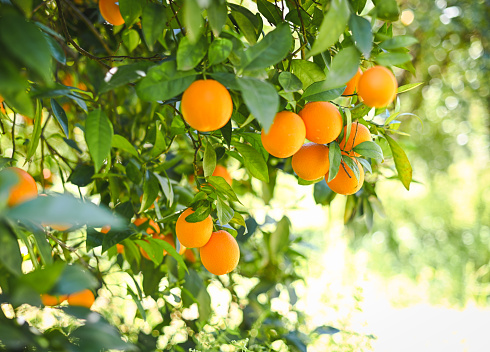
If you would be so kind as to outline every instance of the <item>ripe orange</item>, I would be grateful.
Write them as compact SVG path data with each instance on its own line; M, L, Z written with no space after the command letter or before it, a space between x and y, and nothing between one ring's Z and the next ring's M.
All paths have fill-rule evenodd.
M53 229L58 231L63 232L71 228L73 226L70 224L51 224L47 225L49 226Z
M111 226L107 225L106 225L102 227L100 231L101 233L106 234L111 230Z
M197 259L194 253L191 249L187 250L186 250L184 254L185 259L192 263L195 263Z
M281 158L286 158L291 156L297 152L301 148L306 136L306 131L305 124L300 116L292 112L286 111L277 113L271 126L268 133L263 130L262 129L261 136L262 143L267 152L276 157Z
M10 194L7 203L10 207L14 206L32 199L37 197L38 193L37 186L35 181L32 176L25 171L19 168L15 167L9 167L3 170L9 170L15 173L18 178L18 182L10 189Z
M226 231L222 230L213 233L209 241L204 246L200 248L200 254L202 263L207 270L213 274L218 275L223 275L232 271L235 269L239 261L240 256L240 252L238 244L234 237Z
M0 98L0 111L4 113L5 115L6 113L6 111L3 105L4 99L1 95Z
M41 300L43 305L48 306L53 306L57 305L61 303L67 299L67 295L55 296L48 294L41 294Z
M176 244L174 240L173 235L170 233L169 233L163 237L163 240L170 244L175 250L176 248ZM181 244L178 253L182 255L186 250L186 248L185 246ZM166 255L168 251L164 250L162 255Z
M46 168L44 168L42 174L44 181L44 188L47 189L51 188L53 184L53 179L52 174L50 170Z
M362 74L362 70L359 68L355 75L347 82L346 87L342 95L346 96L348 95L352 95L357 91L358 83L359 80Z
M146 218L136 218L133 223L138 227L144 224L148 226L146 230L147 233L151 235L154 234L159 234L160 232L160 228L158 224L154 221L150 219L150 220Z
M341 131L343 123L340 113L334 105L328 102L309 102L299 113L299 114L303 120L306 128L306 138L311 141L320 144L326 144L331 142L337 138Z
M356 177L353 171L342 161L337 175L333 180L327 183L331 190L339 194L346 195L353 194L360 190L363 184L364 180L364 171L362 167L359 162L355 158L353 160L359 168L360 174L359 181ZM325 176L328 181L328 174Z
M227 88L217 81L208 79L209 80L198 80L193 82L183 93L181 104L181 109L183 117L190 126L198 131L205 132L213 131L222 128L230 119L232 114L233 106L232 100Z
M115 26L123 25L125 22L121 14L120 9L118 4L118 0L99 0L99 9L102 16L107 22Z
M82 306L87 308L91 307L95 300L95 299L94 295L92 291L88 289L86 289L79 292L68 295L68 304L74 306Z
M226 168L224 166L220 165L216 165L216 167L212 175L213 176L220 176L224 178L227 183L231 186L232 184L232 179L230 174Z
M325 175L329 169L329 148L323 144L309 143L305 143L301 148L292 158L292 167L296 174L301 178L308 181L316 180Z
M195 212L190 208L188 208L180 215L176 223L176 234L178 239L181 244L188 248L194 248L203 246L207 243L211 236L213 229L213 222L211 216L209 216L202 221L194 223L187 222L185 218Z
M352 151L354 147L366 141L372 141L371 133L368 128L364 125L357 122L351 123L351 129L349 137L346 144L346 139L345 139L347 131L347 125L344 129L344 135L342 140L339 144L341 150L349 154L350 155L359 156L359 154Z
M116 244L117 253L122 254L124 253L124 245L120 244Z
M374 66L363 73L358 83L358 94L367 106L371 107L380 108L384 107L391 103L396 97L398 86L397 80L391 71L385 67L381 66Z

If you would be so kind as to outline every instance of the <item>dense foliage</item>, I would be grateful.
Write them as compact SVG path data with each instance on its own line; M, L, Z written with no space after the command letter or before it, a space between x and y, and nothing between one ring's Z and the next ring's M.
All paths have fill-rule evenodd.
M8 350L92 351L106 349L143 350L217 350L224 345L247 351L282 349L305 351L309 341L319 335L339 332L331 326L305 327L303 314L294 307L297 299L294 283L302 278L295 268L305 257L291 245L303 241L290 232L290 219L254 218L250 197L268 203L273 196L278 172L293 173L290 160L270 156L261 143L260 130L269 130L277 111L300 111L307 102L332 101L339 108L348 137L353 120L368 126L375 139L353 149L367 174L363 189L347 198L345 220L363 219L370 228L373 222L373 209L377 206L376 181L386 178L398 178L408 190L413 173L408 158L397 142L402 113L399 99L387 108L369 108L354 95L342 97L346 84L359 69L379 65L415 73L407 47L418 42L411 36L394 36L391 22L397 20L400 12L395 0L357 0L256 2L239 4L218 0L152 1L119 0L119 9L125 24L114 27L103 20L96 2L89 0L1 1L0 17L0 94L3 99L1 117L1 165L26 168L47 195L9 208L7 200L16 180L12 172L0 172L0 285L1 289L0 342ZM179 244L150 236L157 228L146 221L139 227L134 224L135 217L155 220L162 234L174 233L176 219L187 206L196 210L187 220L196 223L211 215L216 229L224 229L236 237L242 254L237 271L217 278L202 267L194 248L181 253ZM182 117L180 102L183 93L197 78L220 81L230 92L233 103L232 119L218 131L200 132L190 127ZM70 296L87 288L96 293L97 299L92 309L64 303L57 309L42 308L41 294ZM342 154L337 140L329 143L330 179L334 178L342 164L358 176L362 170ZM323 179L313 181L297 180L302 185L314 184L315 201L328 206L335 196ZM218 164L237 169L231 186L222 176L213 176ZM287 301L287 311L273 309L272 304L277 297ZM399 87L398 94L416 87L417 83ZM225 306L225 314L216 314L217 302Z

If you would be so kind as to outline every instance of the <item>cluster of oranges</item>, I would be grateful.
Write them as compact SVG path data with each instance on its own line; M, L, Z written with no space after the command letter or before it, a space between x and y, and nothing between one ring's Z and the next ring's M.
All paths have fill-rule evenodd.
M41 300L44 306L53 306L58 305L65 301L68 301L68 304L72 306L80 306L90 308L93 304L95 300L95 297L92 291L88 289L86 289L79 292L68 295L59 295L41 294Z

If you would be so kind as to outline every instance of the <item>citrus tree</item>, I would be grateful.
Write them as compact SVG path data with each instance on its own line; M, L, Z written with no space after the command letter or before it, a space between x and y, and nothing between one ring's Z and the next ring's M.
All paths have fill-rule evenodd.
M292 236L289 218L255 220L248 198L267 203L272 199L278 173L296 175L299 185L311 186L316 202L328 206L337 194L346 195L345 222L363 217L369 227L373 223L373 209L379 205L375 184L387 178L398 178L408 190L412 175L410 163L397 141L402 113L398 94L413 88L418 84L399 85L392 70L414 72L407 46L417 43L413 36L394 36L392 23L400 17L396 0L302 0L235 2L220 0L177 0L173 1L113 0L13 0L0 3L0 93L1 97L0 245L0 346L9 350L90 351L111 349L128 350L218 350L227 343L234 350L253 351L279 349L304 351L315 336L339 332L331 326L306 327L304 315L294 307L298 299L293 284L302 278L297 266L307 258L289 245L302 239ZM218 288L227 305L227 313L221 316L213 311L211 293ZM271 299L286 296L292 316L271 308ZM229 176L233 164L235 177Z

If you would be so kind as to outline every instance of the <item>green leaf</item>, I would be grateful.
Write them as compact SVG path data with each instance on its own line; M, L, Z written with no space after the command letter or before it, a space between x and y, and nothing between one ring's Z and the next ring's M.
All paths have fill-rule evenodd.
M144 250L147 254L149 258L153 261L155 265L159 265L163 260L163 252L160 246L155 246L154 244L155 240L152 238L150 238L146 240L135 240L134 242Z
M159 4L153 3L148 3L143 10L142 19L142 29L146 44L151 51L153 50L153 46L157 40L161 37L166 26L167 19L166 16L166 11L165 7Z
M412 180L412 168L410 163L406 154L403 150L393 138L386 134L383 135L387 140L389 144L390 148L392 152L395 164L400 180L407 190L409 190L410 184Z
M187 36L182 39L187 38L187 41L192 44L196 43L200 37L204 28L203 23L203 19L201 15L201 9L197 0L184 0L183 11L183 20L186 31Z
M373 158L378 162L382 162L384 157L383 158L383 153L381 147L376 143L372 141L365 141L354 147L354 151L366 157Z
M269 23L276 25L282 22L283 21L282 16L282 12L280 8L270 2L266 0L257 0L257 5L258 9L263 16L269 21Z
M233 43L231 40L223 38L216 38L210 45L208 53L209 65L214 65L222 62L227 59L231 52L233 48Z
M33 0L11 0L12 4L16 5L19 9L21 9L25 16L29 18L32 16L32 12Z
M52 98L50 101L53 112L56 119L60 125L66 137L69 138L69 134L68 121L66 114L64 110L61 106L56 100Z
M21 276L22 272L21 268L22 264L22 258L20 252L19 244L17 238L10 230L10 229L5 226L3 222L0 222L0 262L8 271L17 276Z
M87 117L85 127L85 138L91 156L94 163L95 171L98 172L101 168L105 160L110 154L113 135L113 127L104 111L98 109L90 112Z
M234 210L220 198L218 198L217 203L217 214L221 225L225 225L228 224L233 217L234 215Z
M356 46L366 59L369 59L373 44L373 36L370 22L366 19L355 14L351 14L349 22L349 26L352 31Z
M267 34L260 42L244 51L242 55L241 64L241 68L244 70L257 70L267 68L277 63L285 58L292 46L293 38L288 24L282 23L272 31Z
M24 17L14 12L8 11L8 14L4 13L0 22L0 40L3 44L6 51L11 54L24 65L36 72L43 79L46 84L52 84L52 64L50 48L44 35L36 25L30 22L26 22Z
M401 35L389 39L383 42L379 45L381 49L389 50L401 48L405 48L414 44L418 43L418 39L412 36L406 35Z
M369 161L363 158L357 157L355 157L358 162L363 166L366 171L372 174L372 169L371 165Z
M319 29L318 35L311 49L308 53L308 57L310 57L321 53L325 51L339 40L340 35L344 32L346 26L349 19L350 12L347 0L332 0L329 11L325 16Z
M413 83L404 85L399 87L397 91L397 93L401 93L409 91L419 86L424 84L424 82L420 82L418 83Z
M277 224L276 230L270 235L269 243L271 260L277 264L279 258L284 258L284 253L289 246L290 242L289 238L290 234L290 221L285 215Z
M382 53L377 56L376 55L375 61L379 64L383 66L401 65L412 60L412 56L408 53L394 52L385 52L387 53Z
M206 201L199 206L197 208L194 213L191 214L186 217L185 220L192 223L199 222L205 220L210 214L211 210L210 203Z
M245 166L252 176L260 180L265 182L269 182L269 176L267 164L261 154L254 148L246 144L238 143L234 143L234 145L243 158Z
M161 101L168 100L182 93L195 79L195 72L191 71L185 72L180 72L176 70L176 61L167 61L158 66L155 66L148 70L147 76L138 83L136 87L136 91L139 98L145 101Z
M142 14L143 2L142 0L118 0L119 6L120 11L123 18L127 27L131 27L135 23L136 23L140 15Z
M141 315L143 320L146 321L146 313L145 309L144 309L141 301L138 296L134 293L130 286L128 284L128 291L136 305L138 310Z
M98 282L96 278L88 271L79 265L66 265L59 278L56 284L52 290L53 293L58 294L69 294L81 291L85 289L94 289L98 286Z
M223 177L219 176L209 176L208 178L207 176L207 181L215 188L217 192L220 196L223 195L228 199L232 201L236 201L239 202L239 200L236 195L233 189L226 181Z
M338 88L328 90L324 91L322 87L326 84L323 82L315 82L311 86L307 88L302 97L304 99L307 101L330 101L340 97L345 90L345 86Z
M137 158L139 158L139 155L135 147L124 137L116 134L112 137L112 141L111 144L112 148L117 148L123 150L136 157Z
M102 84L100 88L100 94L105 93L121 86L129 83L134 82L146 76L146 73L150 66L152 66L155 64L148 62L137 62L137 63L126 65L114 67L107 73Z
M204 175L206 178L212 175L215 169L216 165L216 153L211 143L209 138L207 138L207 141L204 153L203 163L203 167Z
M396 0L373 0L375 7L376 14L378 19L389 21L397 21L399 17L400 11Z
M34 115L34 109L33 104L27 90L29 87L29 83L16 66L9 60L5 60L0 57L0 94L13 109L26 116L31 117Z
M291 61L291 65L293 73L303 82L303 89L305 89L314 83L319 82L325 80L326 76L325 72L315 63L310 61L304 60L295 59Z
M39 144L41 134L42 130L41 124L42 118L42 107L41 100L37 100L36 109L36 113L34 119L34 127L31 138L29 142L26 158L29 162L33 156L34 155Z
M208 21L213 33L216 37L220 35L221 31L227 20L227 10L226 1L212 1L208 9L207 8Z
M124 31L124 32L122 36L123 42L126 47L127 48L129 53L130 53L136 49L140 42L140 38L139 34L136 30L132 29L131 29Z
M351 157L350 157L346 155L342 155L342 159L343 163L347 165L354 174L353 176L350 172L346 172L348 173L350 177L355 177L358 181L360 178L360 171L358 166Z
M329 169L327 183L331 181L336 177L339 170L341 161L341 157L342 157L340 148L337 142L333 141L335 142L330 143L329 146L329 164L330 162Z
M185 276L185 281L183 285L182 299L185 306L189 306L193 303L196 302L198 306L199 316L199 321L204 322L208 320L212 313L211 303L211 299L209 294L207 290L202 277L195 270L191 269Z
M371 108L362 103L361 103L356 106L352 108L351 109L351 115L353 120L356 120L363 117L368 114L371 109Z
M273 121L278 109L279 103L279 96L273 85L269 82L249 77L238 77L237 82L242 93L242 96L249 110L252 114L262 125L265 131L268 131Z
M174 194L172 186L169 177L165 178L155 173L154 175L156 176L160 183L160 185L165 196L169 203L169 206L171 206L173 202L174 198Z
M252 45L256 44L259 32L258 31L258 25L259 27L258 19L251 11L244 7L230 3L227 4L231 10L231 15L234 19L238 26L240 31L245 37L248 42Z
M76 167L69 176L68 181L79 187L84 187L91 183L93 181L92 177L94 174L94 169L92 165L88 165L80 164L76 166Z
M55 196L43 196L21 204L8 210L5 214L8 218L25 222L33 222L37 224L70 224L75 226L79 226L83 225L95 227L100 227L108 225L115 229L124 227L124 223L122 219L112 214L108 209L103 206L98 206L88 201L84 202L69 195L57 195Z
M143 192L141 206L139 212L140 213L148 209L154 203L158 196L160 189L159 185L159 181L155 174L147 170L145 176L143 186Z
M43 33L44 36L49 47L49 49L53 58L61 64L66 66L66 56L64 51L60 44L53 38L49 35L47 33Z
M167 146L167 144L165 138L165 134L164 127L161 121L157 120L155 126L155 141L153 147L150 152L150 157L155 158L159 156L166 150Z
M300 90L301 90L303 85L301 80L293 74L285 71L280 73L278 79L280 84L283 88L285 92L294 92Z

